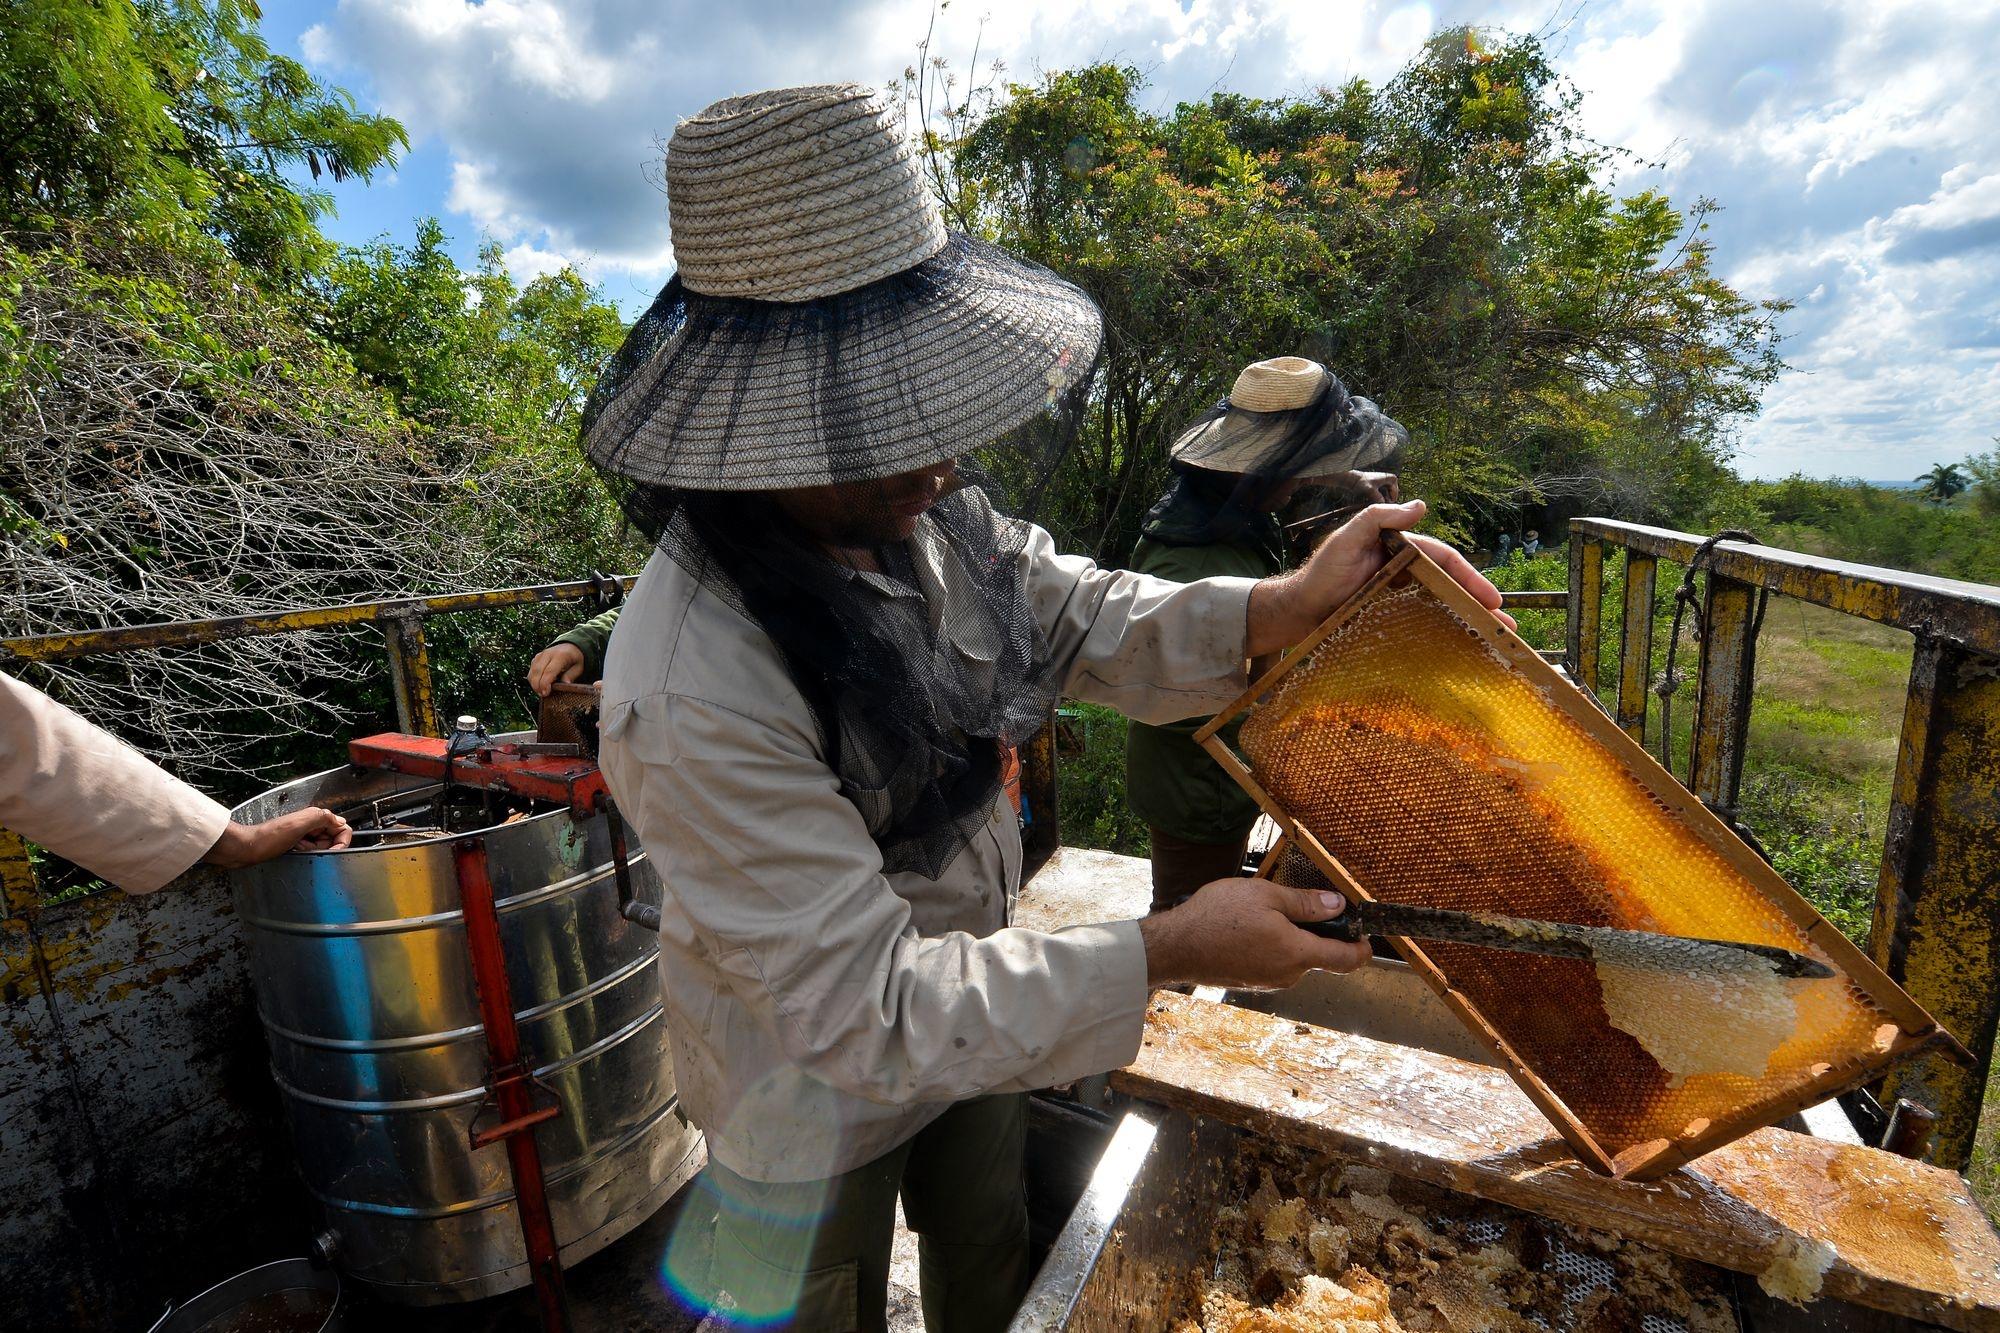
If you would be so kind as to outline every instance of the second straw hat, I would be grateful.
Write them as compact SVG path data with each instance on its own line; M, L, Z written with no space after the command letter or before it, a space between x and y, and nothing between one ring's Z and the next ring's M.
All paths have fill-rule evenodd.
M1310 480L1375 467L1397 455L1408 444L1407 432L1367 398L1349 394L1336 376L1317 361L1293 355L1258 361L1242 369L1223 403L1188 428L1169 448L1174 462L1211 471L1245 475L1263 472L1287 460L1286 476Z
M677 126L667 149L666 179L677 272L613 359L586 410L585 452L602 467L643 484L684 489L755 490L869 479L924 467L990 443L1057 405L1091 373L1102 337L1098 311L1087 295L1055 274L947 229L896 113L870 88L845 84L773 90L720 101Z

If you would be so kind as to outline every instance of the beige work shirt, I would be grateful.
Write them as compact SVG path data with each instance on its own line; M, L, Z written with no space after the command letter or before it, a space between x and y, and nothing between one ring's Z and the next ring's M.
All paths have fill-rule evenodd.
M818 1180L863 1165L909 1139L955 1101L986 1093L1043 1087L1128 1064L1137 1054L1149 986L1138 924L1129 920L1046 933L1007 927L1023 855L1014 812L1000 795L984 828L935 881L913 873L886 874L863 817L826 762L812 715L768 636L659 553L641 576L607 650L601 761L611 792L653 859L663 885L660 965L679 1094L716 1158L741 1176L764 1181ZM1018 563L1066 692L1156 723L1216 711L1245 687L1244 640L1251 579L1213 579L1181 586L1057 554L1049 535L1036 528ZM913 561L927 600L935 595L938 568L927 522L913 541Z
M155 890L193 866L219 839L230 817L223 806L156 766L129 746L27 684L0 673L0 826L44 847L131 893Z

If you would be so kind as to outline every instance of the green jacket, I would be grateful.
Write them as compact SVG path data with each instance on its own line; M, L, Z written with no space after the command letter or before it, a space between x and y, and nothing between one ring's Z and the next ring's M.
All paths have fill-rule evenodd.
M583 654L584 666L580 681L584 683L594 683L602 678L605 655L609 640L620 614L620 608L614 607L591 619L584 621L556 639L555 643L566 643L577 647Z
M1247 831L1259 813L1256 804L1192 738L1207 717L1162 725L1129 724L1127 744L1127 801L1134 813L1151 825L1189 842L1230 843ZM1199 546L1167 545L1142 537L1134 549L1131 566L1134 571L1184 583L1214 576L1266 577L1279 571L1270 553L1253 546L1228 543ZM1225 741L1234 745L1234 726L1220 733Z

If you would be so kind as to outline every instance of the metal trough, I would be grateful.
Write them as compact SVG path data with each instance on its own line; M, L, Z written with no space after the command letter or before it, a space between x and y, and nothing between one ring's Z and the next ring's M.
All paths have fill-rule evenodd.
M1233 1182L1239 1157L1264 1151L1255 1139L1217 1121L1153 1107L1124 1114L1070 1218L1051 1249L1011 1327L1012 1333L1167 1333L1192 1312L1185 1306L1190 1274L1203 1273L1211 1262L1220 1209L1242 1200ZM1765 1296L1752 1280L1703 1268L1727 1286L1743 1333L1918 1333L1932 1325L1824 1298L1800 1309ZM1648 1331L1675 1325L1648 1318Z

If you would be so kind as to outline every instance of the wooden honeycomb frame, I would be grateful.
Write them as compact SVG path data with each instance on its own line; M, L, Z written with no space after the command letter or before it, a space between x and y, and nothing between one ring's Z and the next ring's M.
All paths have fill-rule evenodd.
M1615 1153L1605 1147L1574 1111L1419 944L1399 937L1390 942L1495 1057L1584 1163L1601 1172L1635 1180L1653 1179L1748 1132L1880 1077L1891 1064L1924 1050L1940 1048L1956 1059L1970 1059L1961 1046L1927 1013L1578 689L1413 545L1396 539L1383 569L1243 695L1199 731L1196 738L1277 823L1283 838L1263 864L1268 875L1287 846L1295 846L1338 889L1362 901L1375 898L1315 835L1278 802L1216 733L1254 708L1323 643L1374 599L1414 582L1477 633L1498 656L1619 764L1685 829L1704 842L1802 933L1812 949L1843 973L1867 1001L1894 1020L1894 1034L1879 1030L1874 1050L1769 1096L1747 1101L1728 1114L1692 1122L1679 1135L1634 1143Z

